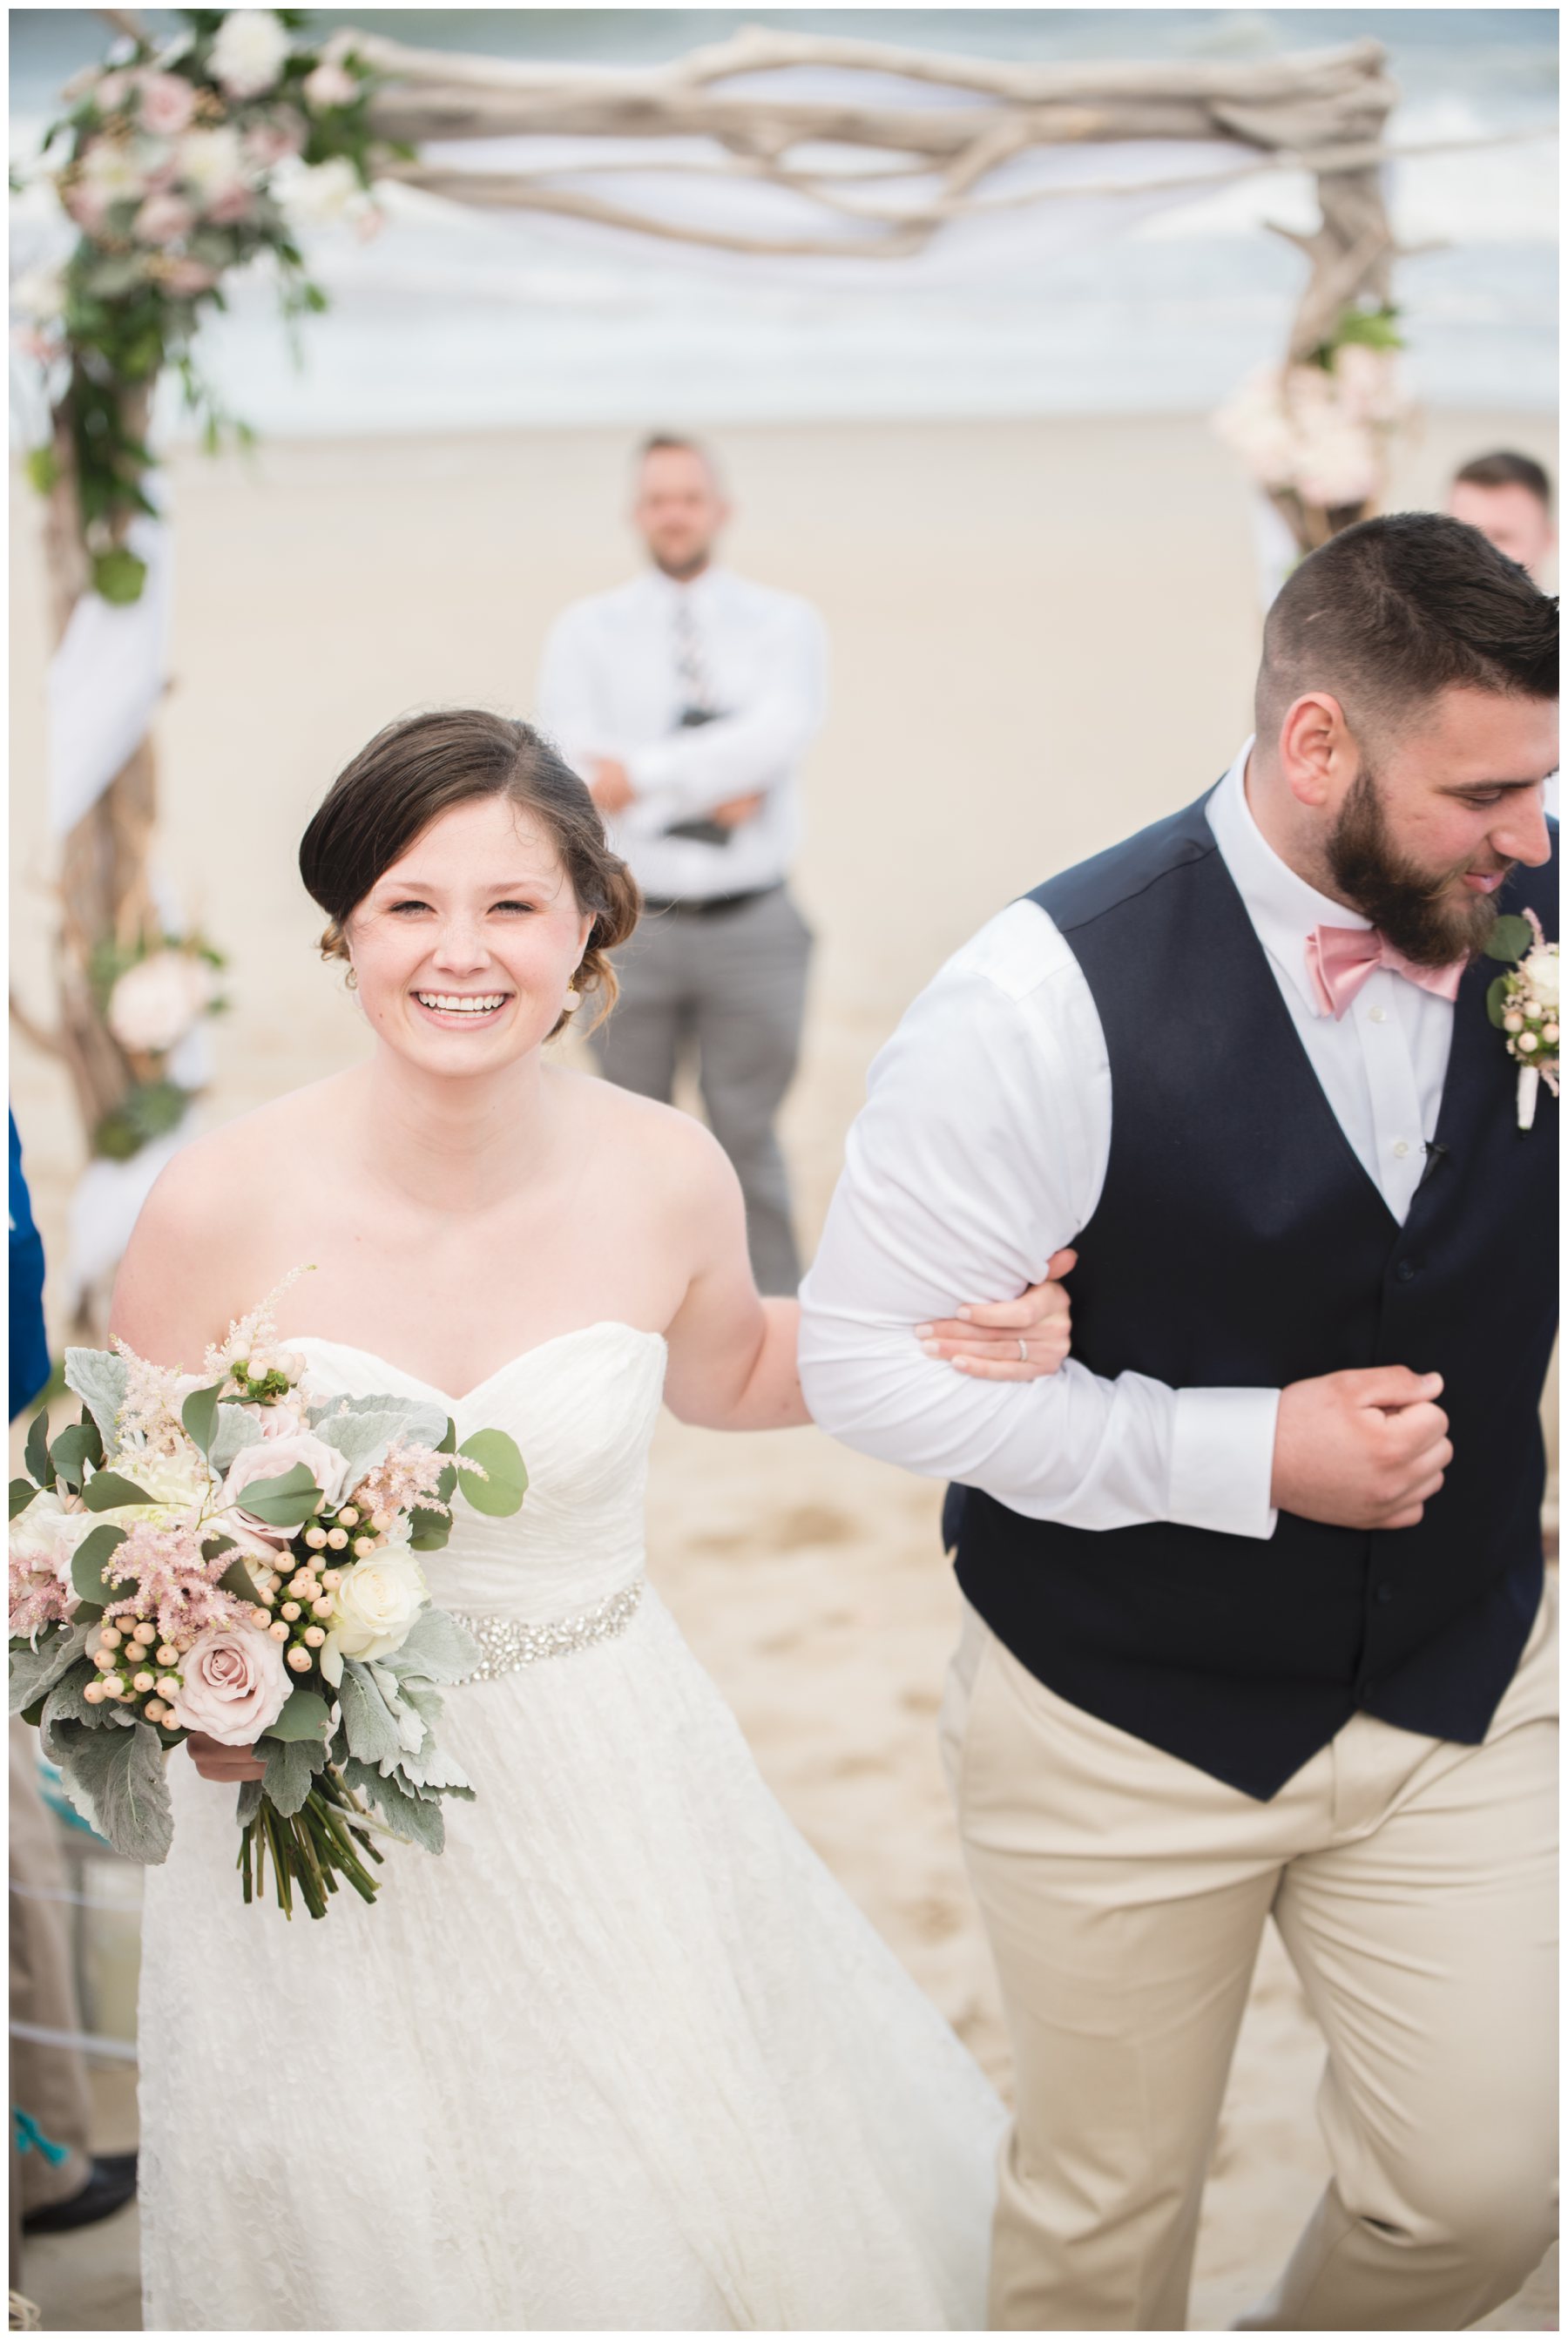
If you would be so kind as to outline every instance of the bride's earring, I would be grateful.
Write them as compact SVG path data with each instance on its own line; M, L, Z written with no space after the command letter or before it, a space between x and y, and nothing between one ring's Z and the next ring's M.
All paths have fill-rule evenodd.
M345 979L345 987L351 991L357 990L357 972L351 961Z
M581 995L574 987L568 988L563 997L561 1012L569 1016L576 1013L581 1003Z

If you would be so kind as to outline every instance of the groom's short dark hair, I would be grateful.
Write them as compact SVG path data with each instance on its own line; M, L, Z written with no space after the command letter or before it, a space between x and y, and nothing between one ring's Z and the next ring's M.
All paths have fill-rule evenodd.
M1377 734L1449 686L1464 686L1512 696L1554 699L1558 691L1558 603L1474 528L1432 512L1406 512L1366 521L1344 530L1302 561L1282 588L1267 616L1255 703L1258 733L1269 738L1294 700L1312 689L1330 693L1338 700L1354 732Z

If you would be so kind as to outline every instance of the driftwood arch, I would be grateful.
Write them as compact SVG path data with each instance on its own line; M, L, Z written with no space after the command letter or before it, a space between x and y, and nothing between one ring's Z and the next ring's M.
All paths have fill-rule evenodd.
M383 176L478 210L551 214L663 245L695 245L759 262L849 262L894 272L933 251L951 229L1000 212L1119 188L1111 158L1103 185L1019 184L1016 165L1046 150L1156 140L1217 143L1236 160L1197 176L1174 166L1169 184L1214 185L1255 174L1304 169L1315 178L1321 220L1308 235L1285 230L1307 260L1307 280L1291 326L1289 355L1306 358L1352 302L1387 301L1396 248L1380 189L1386 127L1397 94L1374 40L1267 62L1043 64L961 55L755 27L659 66L617 69L469 57L357 35L340 36L378 77L369 120L377 137L415 149L415 159L386 162ZM16 1008L20 1026L65 1066L91 1152L93 1134L145 1075L109 1032L91 976L96 946L148 930L154 919L148 873L157 814L154 745L145 736L63 840L57 1016L51 1030ZM90 581L64 414L56 417L60 463L43 534L56 646ZM789 217L766 234L725 219L725 192L749 186L788 198ZM704 215L637 200L650 167L669 183L704 188ZM474 168L418 151L451 142L472 145ZM80 1290L77 1322L91 1328L106 1295ZM116 32L140 37L133 16L105 10ZM481 141L522 142L486 158ZM572 141L573 162L541 144ZM144 421L154 385L135 390Z

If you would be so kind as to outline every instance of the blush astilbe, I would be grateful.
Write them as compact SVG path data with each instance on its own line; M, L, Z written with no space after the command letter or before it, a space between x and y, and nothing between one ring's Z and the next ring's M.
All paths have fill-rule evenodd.
M417 1507L432 1511L450 1518L450 1507L439 1498L438 1491L444 1472L455 1458L411 1442L396 1442L391 1447L383 1462L362 1481L352 1496L356 1507L373 1521L390 1523L396 1516Z
M46 1627L69 1621L77 1603L57 1572L39 1559L13 1553L9 1558L8 1622L10 1637L35 1641L37 1634Z
M144 1522L134 1526L112 1556L116 1585L132 1584L134 1591L118 1591L105 1607L106 1622L126 1618L155 1622L162 1641L182 1650L210 1628L253 1623L256 1606L226 1590L219 1581L233 1555L226 1551L211 1561L203 1559L195 1534L177 1529L161 1529Z

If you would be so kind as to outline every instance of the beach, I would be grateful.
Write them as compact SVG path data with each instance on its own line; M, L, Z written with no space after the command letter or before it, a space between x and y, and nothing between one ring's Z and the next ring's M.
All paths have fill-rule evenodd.
M874 1052L943 958L1008 898L1208 788L1245 738L1260 622L1247 489L1200 419L1147 414L1100 420L745 425L718 434L739 508L728 554L738 570L813 600L832 637L832 714L809 761L798 895L818 937L803 1066L782 1123L809 1256ZM332 774L382 723L419 706L472 702L526 715L544 630L564 602L628 575L633 557L620 518L630 432L570 429L461 436L276 441L245 461L179 452L169 468L176 532L173 685L158 726L164 869L190 917L228 955L231 1009L214 1026L209 1126L352 1062L364 1047L356 1007L313 947L322 923L294 870L296 838ZM849 1453L813 1430L721 1439L664 1418L655 1445L650 1511L650 1572L737 1712L768 1778L799 1826L1004 2088L1007 2060L986 1947L964 1878L933 1732L958 1602L936 1532L940 1490ZM1272 1933L1265 1943L1227 2099L1199 2246L1192 2328L1220 2329L1271 2283L1327 2168L1312 2105L1323 2053L1293 1974ZM52 858L44 808L45 616L37 504L15 486L12 545L14 982L29 1009L48 1020ZM26 2284L52 2327L126 2328L136 2320L127 2218L31 2252ZM46 1249L58 1261L82 1143L60 1070L15 1039L11 1087ZM1434 506L1455 461L1503 443L1555 461L1546 416L1435 411L1403 454L1390 504ZM1490 2325L1555 2328L1553 2261Z

